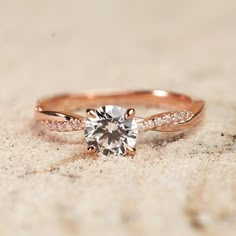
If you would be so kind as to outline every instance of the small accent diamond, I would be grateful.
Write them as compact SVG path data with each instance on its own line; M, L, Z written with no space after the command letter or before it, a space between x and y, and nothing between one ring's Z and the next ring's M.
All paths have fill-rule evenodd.
M158 117L155 123L156 123L157 126L162 126L163 124L163 119L160 117Z
M147 128L149 129L153 129L155 126L154 120L148 120L147 123Z
M174 124L178 124L179 123L180 115L179 113L174 113L173 118L172 119Z
M166 115L165 118L166 123L168 126L171 122L171 116L170 115Z

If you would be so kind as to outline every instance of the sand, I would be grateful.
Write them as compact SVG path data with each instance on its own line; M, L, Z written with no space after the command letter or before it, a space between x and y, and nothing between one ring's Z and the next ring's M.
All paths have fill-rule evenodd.
M0 4L0 155L0 235L35 235L67 235L133 235L190 236L195 235L234 236L236 231L236 36L236 4L235 0L215 1L211 0L189 1L136 1L132 0L78 1L12 1L2 0ZM110 89L164 89L184 93L206 100L207 105L205 121L198 127L175 140L161 139L157 132L149 132L140 136L136 157L89 158L84 152L85 148L81 133L55 135L42 132L33 123L33 112L36 101L41 97L68 92L74 93L90 89Z

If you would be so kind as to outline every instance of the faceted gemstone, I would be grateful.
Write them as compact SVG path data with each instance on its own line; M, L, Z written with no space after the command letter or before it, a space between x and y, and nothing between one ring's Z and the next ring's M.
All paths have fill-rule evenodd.
M138 129L137 124L135 118L125 118L126 113L126 109L116 106L111 105L107 105L99 108L94 111L94 117L88 117L85 122L85 136L88 146L96 148L97 152L100 152L105 155L113 154L118 155L123 155L127 154L127 148L135 148L138 133Z
M173 117L172 121L173 119L174 124L178 124L179 118L180 118L180 114L178 113L174 113Z
M166 123L169 124L171 123L171 119L170 115L166 115L165 118Z
M163 121L161 117L158 117L157 121L156 119L156 125L158 126L162 126L163 125Z

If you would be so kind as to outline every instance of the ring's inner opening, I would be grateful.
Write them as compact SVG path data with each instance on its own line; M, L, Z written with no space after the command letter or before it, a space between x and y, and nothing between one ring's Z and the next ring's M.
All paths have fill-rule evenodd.
M47 99L42 101L39 105L43 110L58 111L76 111L83 110L87 108L97 108L101 106L108 105L114 105L130 107L134 107L138 106L143 107L150 107L162 109L185 109L191 106L193 100L189 97L184 95L173 93L168 92L160 90L156 90L152 91L126 92L123 93L105 94L98 95L98 94L89 93L82 95L67 95L59 96Z

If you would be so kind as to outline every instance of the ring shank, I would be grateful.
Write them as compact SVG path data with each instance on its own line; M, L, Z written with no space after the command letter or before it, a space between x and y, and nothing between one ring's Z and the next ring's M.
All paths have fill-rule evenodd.
M151 90L147 91L131 91L119 93L104 93L100 94L94 93L89 92L84 94L78 95L62 95L42 100L38 102L36 110L36 120L54 120L61 121L64 119L76 118L79 119L83 119L85 118L72 112L89 108L96 108L105 104L110 104L132 106L141 106L161 108L173 110L185 110L189 111L193 113L194 117L188 123L186 128L183 124L179 126L174 127L178 130L169 130L172 131L178 131L189 127L194 125L200 121L202 117L204 108L204 101L194 101L188 96L176 93L160 90Z
M72 111L81 109L86 108L92 106L97 106L107 104L130 105L153 106L161 108L184 109L188 108L192 103L192 99L188 96L170 92L159 90L152 91L146 91L128 92L112 94L98 94L90 93L79 95L62 95L40 101L38 105L44 110L68 111Z

